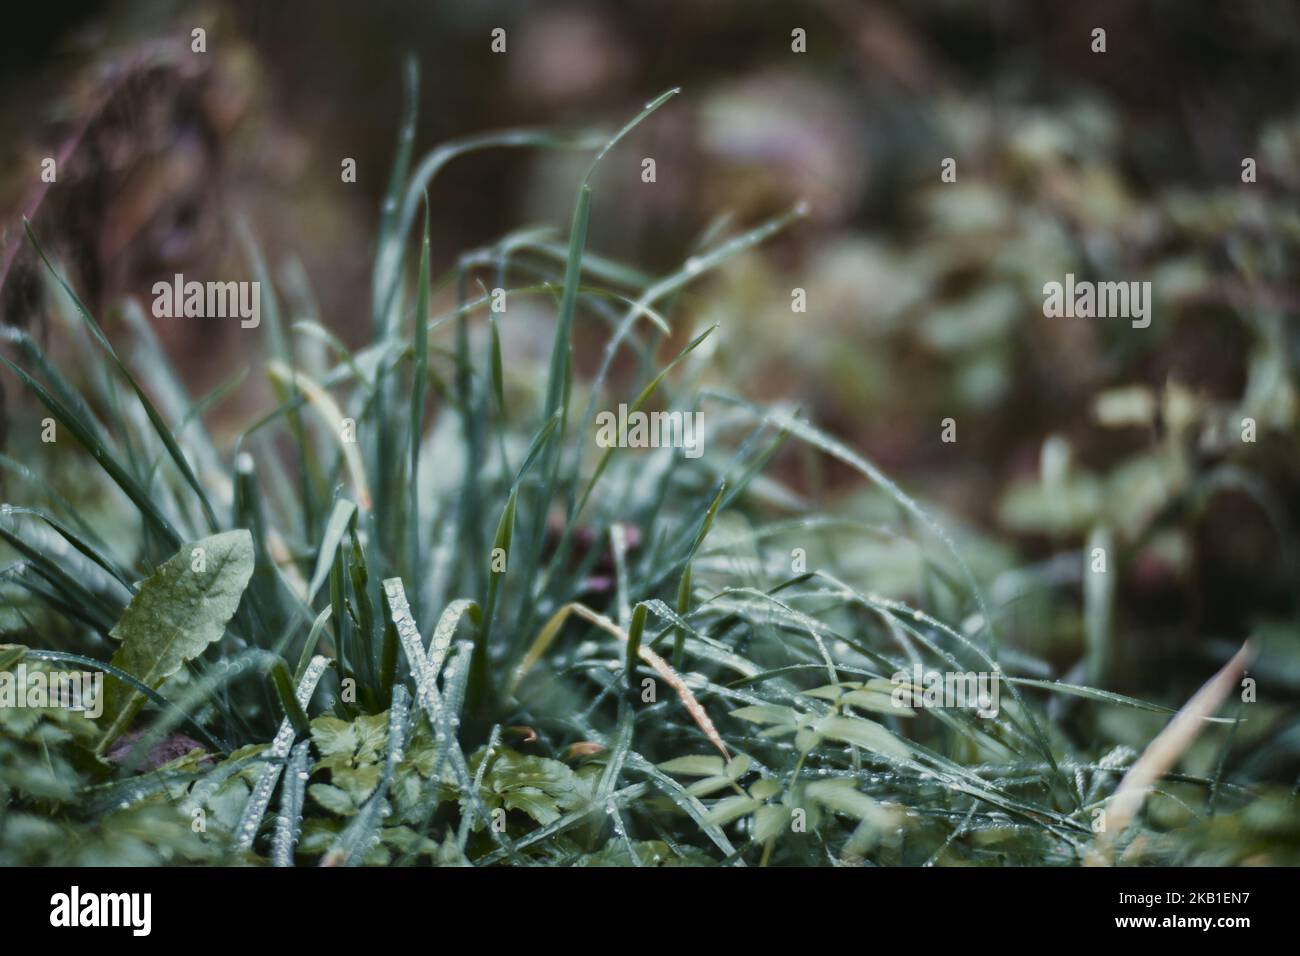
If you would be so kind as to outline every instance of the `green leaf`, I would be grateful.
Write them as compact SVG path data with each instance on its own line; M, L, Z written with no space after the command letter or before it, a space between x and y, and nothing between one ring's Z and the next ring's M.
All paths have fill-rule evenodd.
M768 777L759 780L752 784L748 789L749 794L756 799L765 800L771 799L781 792L781 784L775 779Z
M721 799L712 806L706 818L709 823L719 826L724 826L756 810L763 805L761 801L742 795L735 795Z
M725 766L721 757L713 755L689 755L670 760L658 765L659 769L672 774L682 776L719 776L724 774Z
M311 724L311 735L321 758L320 766L332 766L338 763L369 763L378 761L386 740L387 718L382 714L372 715L363 715L350 723L328 715L316 718Z
M686 793L695 797L701 797L710 795L724 789L731 788L733 781L726 776L710 776L697 781L686 788Z
M861 820L879 824L888 819L889 814L875 800L856 790L854 780L834 780L832 781L817 781L807 785L806 792L808 796L833 812L846 814Z
M730 711L731 716L736 718L755 723L768 724L794 725L798 719L799 715L794 709L782 706L762 704L746 706Z
M254 568L253 536L245 529L206 537L184 547L145 580L109 636L121 642L110 663L155 689L221 637L236 609ZM105 688L105 714L109 726L98 746L101 751L124 731L144 703L144 696L110 675ZM197 559L202 548L202 564Z
M726 774L728 778L734 781L741 779L749 770L752 762L750 756L743 754L738 754L726 765Z
M545 826L560 818L562 812L575 810L588 804L593 794L593 782L579 776L565 764L552 759L522 754L502 747L493 758L481 750L470 762L474 771L485 758L493 761L483 780L483 798L489 808L503 806L509 810L519 810ZM462 813L466 803L462 797Z
M898 759L908 759L909 749L902 741L878 723L865 719L848 717L828 716L818 721L815 727L817 734L860 747L869 751Z
M875 712L908 716L913 716L915 712L909 707L895 704L893 698L893 686L889 681L873 680L867 683L842 683L838 685L827 685L802 692L802 696L808 696L826 700L841 706L846 705Z
M318 717L311 722L311 738L321 757L315 766L316 770L329 770L331 784L345 792L358 808L371 794L382 777L381 761L387 745L388 717L386 713L360 716L350 723L331 716Z
M840 700L840 704L881 713L903 716L914 716L915 712L912 708L895 703L892 694L869 689L849 691Z
M356 813L358 808L352 797L344 790L334 785L321 783L311 785L308 789L312 797L317 803L330 812L340 816L350 816Z
M766 805L759 808L755 813L753 836L755 841L764 843L778 836L787 829L791 816L790 808L779 805Z

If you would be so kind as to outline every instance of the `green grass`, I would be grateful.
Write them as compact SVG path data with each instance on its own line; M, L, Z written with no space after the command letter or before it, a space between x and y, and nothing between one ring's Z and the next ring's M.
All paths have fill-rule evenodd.
M699 250L671 274L654 279L586 249L594 172L630 130L670 103L664 93L613 136L514 129L446 144L413 165L416 76L412 67L397 152L379 226L368 345L356 351L276 300L269 268L248 236L250 270L262 283L269 377L277 404L221 449L203 419L241 381L189 398L139 315L128 314L133 343L122 356L62 278L73 329L85 329L82 389L21 331L5 330L21 361L4 364L59 424L58 460L97 488L98 501L70 503L51 492L41 462L0 461L26 505L5 507L0 534L15 556L2 572L13 664L107 669L117 720L96 722L62 711L0 711L0 862L532 864L1080 864L1094 845L1093 823L1138 751L1090 743L1087 714L1120 712L1152 740L1171 709L1047 678L1041 663L1005 647L962 540L860 454L787 409L763 407L710 381L710 326L695 328L677 293L798 219L798 208ZM594 159L577 190L566 244L547 230L523 230L463 255L445 275L433 274L427 210L417 257L409 239L438 172L447 162L493 147L591 150ZM1116 849L1136 861L1194 859L1261 842L1296 856L1295 831L1266 773L1225 774L1222 759L1210 772L1169 771ZM817 510L768 470L794 444L838 461L879 491L894 518L884 527ZM592 448L595 412L621 403L705 412L705 456ZM889 676L916 663L945 670L1001 672L1005 683L999 715L984 720L965 710L901 710L889 704ZM910 603L855 587L853 549L864 540L912 541L924 556ZM507 361L514 314L490 312L490 286L507 288L509 302L555 303L554 341L542 380ZM150 747L180 731L205 748L143 772ZM577 334L607 342L596 374L578 381L571 346ZM1230 749L1237 723L1205 721L1201 742ZM150 667L182 632L190 641L168 668ZM191 575L195 546L230 555ZM1088 634L1098 656L1108 638L1100 606ZM127 757L107 759L137 709ZM456 308L431 315L434 293L454 289ZM619 352L635 357L631 381L612 374ZM1228 844L1206 833L1235 819ZM807 570L792 569L792 548L808 551ZM355 420L355 445L342 439L343 418Z

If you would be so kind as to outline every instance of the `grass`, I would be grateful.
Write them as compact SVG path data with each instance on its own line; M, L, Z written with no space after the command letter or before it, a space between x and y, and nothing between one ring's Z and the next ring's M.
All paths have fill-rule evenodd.
M956 535L860 454L785 407L767 408L709 382L713 327L693 328L677 293L798 219L800 207L697 251L670 275L652 279L586 249L594 169L678 91L665 92L612 136L515 129L447 144L413 163L416 72L410 68L399 143L377 235L369 345L352 352L296 302L283 309L255 240L246 236L251 272L261 283L273 406L221 450L203 419L242 379L198 399L188 398L139 313L128 312L133 349L123 357L48 259L70 309L63 331L82 329L85 392L21 330L4 330L21 361L4 364L41 404L102 499L93 505L59 499L38 462L0 461L30 505L6 505L0 535L16 555L1 578L10 609L5 664L106 670L111 722L59 710L0 710L0 860L7 862L244 862L296 864L1082 864L1096 847L1096 820L1139 752L1092 743L1079 713L1120 712L1155 733L1174 711L1104 690L1059 682L998 638L997 618ZM1123 795L1130 826L1106 835L1106 853L1129 863L1227 853L1207 832L1226 819L1255 833L1283 832L1290 798L1267 788L1267 772L1224 772L1238 726L1200 698L1170 754L1164 734L1152 791ZM440 277L431 265L426 194L447 162L496 147L592 150L594 159L577 189L566 245L547 230L521 230L465 255ZM894 516L882 526L816 510L768 469L793 444L838 461L880 492ZM705 456L590 448L596 411L621 403L705 412ZM998 715L895 706L890 675L913 666L1000 674L1005 688ZM910 603L855 587L852 552L860 541L912 542L924 558ZM513 311L493 312L491 287L507 289L506 302L555 302L554 341L542 380L508 363ZM597 373L581 382L574 371L572 340L608 329ZM1208 773L1176 769L1191 727L1223 755ZM151 750L183 732L196 747L158 766ZM1089 617L1094 655L1111 639L1102 605ZM435 293L454 289L455 308L432 315ZM616 355L634 357L632 381L614 376ZM424 205L423 240L412 263L409 240ZM1114 600L1098 587L1089 604Z

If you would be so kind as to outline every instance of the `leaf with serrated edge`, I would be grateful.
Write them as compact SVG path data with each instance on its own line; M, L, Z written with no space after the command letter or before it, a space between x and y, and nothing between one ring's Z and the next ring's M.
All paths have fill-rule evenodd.
M156 688L223 635L226 624L234 614L254 568L254 549L251 534L245 529L215 535L187 544L146 579L109 635L121 643L110 663L138 678L143 684ZM105 711L108 727L98 746L101 751L124 731L144 703L144 696L110 675L105 686ZM203 548L203 571L193 571L195 550Z

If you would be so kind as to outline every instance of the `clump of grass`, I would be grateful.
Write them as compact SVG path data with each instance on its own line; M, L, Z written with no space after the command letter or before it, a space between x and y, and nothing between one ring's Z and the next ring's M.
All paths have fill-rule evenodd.
M1081 863L1094 837L1094 816L1137 753L1096 753L1046 717L1043 699L1058 694L1142 713L1162 710L1116 694L1048 681L998 644L994 614L945 528L866 459L792 412L703 385L712 333L671 307L679 290L798 219L798 208L699 251L658 280L587 250L593 170L677 92L662 94L611 137L510 130L444 145L414 164L415 70L378 232L369 345L351 352L298 302L283 310L257 245L248 238L250 264L262 287L273 407L220 450L203 417L229 390L189 399L138 313L127 312L137 351L122 358L69 285L58 279L91 348L93 394L84 394L23 331L5 330L22 363L4 360L111 489L108 523L45 491L39 468L4 459L5 470L43 503L7 509L0 533L18 558L3 571L21 639L5 661L106 671L110 720L99 724L57 710L15 721L1 746L5 835L0 860L102 862L103 843L58 840L61 827L135 836L112 851L137 862L258 859L274 863L607 864L725 863ZM447 161L497 146L592 150L592 165L578 186L566 245L546 231L524 230L465 254L440 277L430 261L426 193ZM879 528L817 510L765 471L792 440L855 470L892 500L898 522ZM707 411L704 457L591 448L595 410L620 403ZM999 674L1007 690L997 717L896 706L889 676L913 665ZM911 528L928 555L917 606L860 589L835 555L861 536L907 537ZM555 305L554 342L540 388L504 359L513 315L492 312L490 287ZM1166 775L1162 786L1184 805L1190 792L1240 806L1249 791L1223 776ZM607 326L602 363L589 381L574 375L573 340ZM158 767L150 754L182 732L195 747ZM54 742L61 754L48 775L32 771L37 744ZM633 381L615 381L614 358L633 355ZM423 240L413 263L407 245L424 203ZM455 308L432 315L435 293L453 288ZM812 549L810 569L791 569L791 547Z

